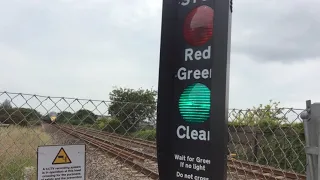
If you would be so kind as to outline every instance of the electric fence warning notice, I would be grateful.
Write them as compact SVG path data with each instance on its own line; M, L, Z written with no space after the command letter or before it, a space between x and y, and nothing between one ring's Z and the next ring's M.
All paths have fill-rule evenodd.
M38 180L85 180L85 145L65 145L63 146L42 146L38 147Z

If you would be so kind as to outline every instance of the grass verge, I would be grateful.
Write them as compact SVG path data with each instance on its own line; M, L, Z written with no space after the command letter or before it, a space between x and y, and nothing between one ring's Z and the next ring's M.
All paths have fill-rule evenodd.
M11 126L7 128L0 128L0 179L7 180L23 180L23 171L25 167L33 166L36 167L37 161L37 156L36 152L39 145L50 144L51 140L50 136L42 131L41 126L33 127L29 127ZM36 179L36 173L34 173L32 179Z

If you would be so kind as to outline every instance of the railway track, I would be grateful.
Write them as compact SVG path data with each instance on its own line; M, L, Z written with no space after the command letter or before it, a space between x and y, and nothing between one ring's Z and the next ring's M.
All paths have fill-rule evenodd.
M122 136L100 131L93 129L89 128L79 127L75 128L71 126L59 126L60 129L87 142L88 143L98 147L116 156L137 170L150 177L154 179L158 179L156 153L156 143L152 141L148 141L140 139L133 138L129 138ZM298 174L293 172L289 172L267 166L260 165L244 161L228 158L228 169L238 175L244 176L248 179L278 180L306 180L306 175Z
M141 173L153 179L158 179L158 174L156 170L155 172L155 168L151 168L149 167L153 164L150 164L150 159L148 162L148 157L144 157L140 154L137 152L133 151L129 151L129 149L115 143L111 143L108 141L100 139L80 130L76 130L72 128L68 127L60 126L56 124L53 126L71 135L83 140L89 144L94 146L99 147L99 149L103 150L113 155L119 160L127 164L132 168ZM120 148L123 147L123 149ZM155 163L157 162L152 162Z
M129 137L117 135L113 133L109 133L105 131L101 131L94 129L82 127L77 127L77 129L81 129L90 132L94 132L105 135L108 137L110 137L116 139L121 140L125 142L132 143L143 146L149 148L157 149L156 148L156 143L154 141L150 141L136 138ZM70 127L71 127L71 125L67 125Z

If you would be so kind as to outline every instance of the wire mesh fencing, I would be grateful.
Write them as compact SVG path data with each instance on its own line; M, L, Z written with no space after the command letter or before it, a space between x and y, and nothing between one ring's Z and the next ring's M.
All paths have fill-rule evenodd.
M300 115L305 109L281 108L277 107L278 103L273 103L274 106L259 107L246 110L238 110L234 109L229 111L229 145L228 149L230 153L235 153L236 159L243 161L275 168L277 170L282 170L278 174L285 174L288 172L295 172L290 176L295 176L294 173L305 175L306 171L305 137L304 134L303 121L300 117Z
M158 179L156 152L156 103L139 103L139 100L130 102L93 100L61 97L53 97L18 93L0 92L0 179L36 179L37 157L37 147L41 145L87 144L86 157L86 179ZM304 134L302 121L299 116L303 109L279 108L276 103L267 106L244 110L230 109L229 114L229 141L228 146L229 154L233 156L228 161L228 179L262 179L266 176L265 167L269 168L269 173L279 176L279 172L286 173L290 171L294 175L305 174L306 162L304 148Z

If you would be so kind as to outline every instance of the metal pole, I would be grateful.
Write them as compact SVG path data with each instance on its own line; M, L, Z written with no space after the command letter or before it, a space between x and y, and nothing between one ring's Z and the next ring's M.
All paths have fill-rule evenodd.
M306 147L309 147L310 145L309 135L308 122L310 119L308 113L305 111L301 113L301 118L303 119L304 129L305 139ZM315 169L313 167L312 159L311 155L306 152L307 163L306 161L307 166L306 170L307 180L314 180L313 171L311 170ZM307 110L308 108L308 101L307 103Z
M306 146L305 150L306 154L307 162L307 180L320 180L320 168L319 164L320 160L320 150L319 146L320 142L320 103L315 103L311 104L311 100L307 101L306 111L302 113L300 117L304 120L304 127Z

